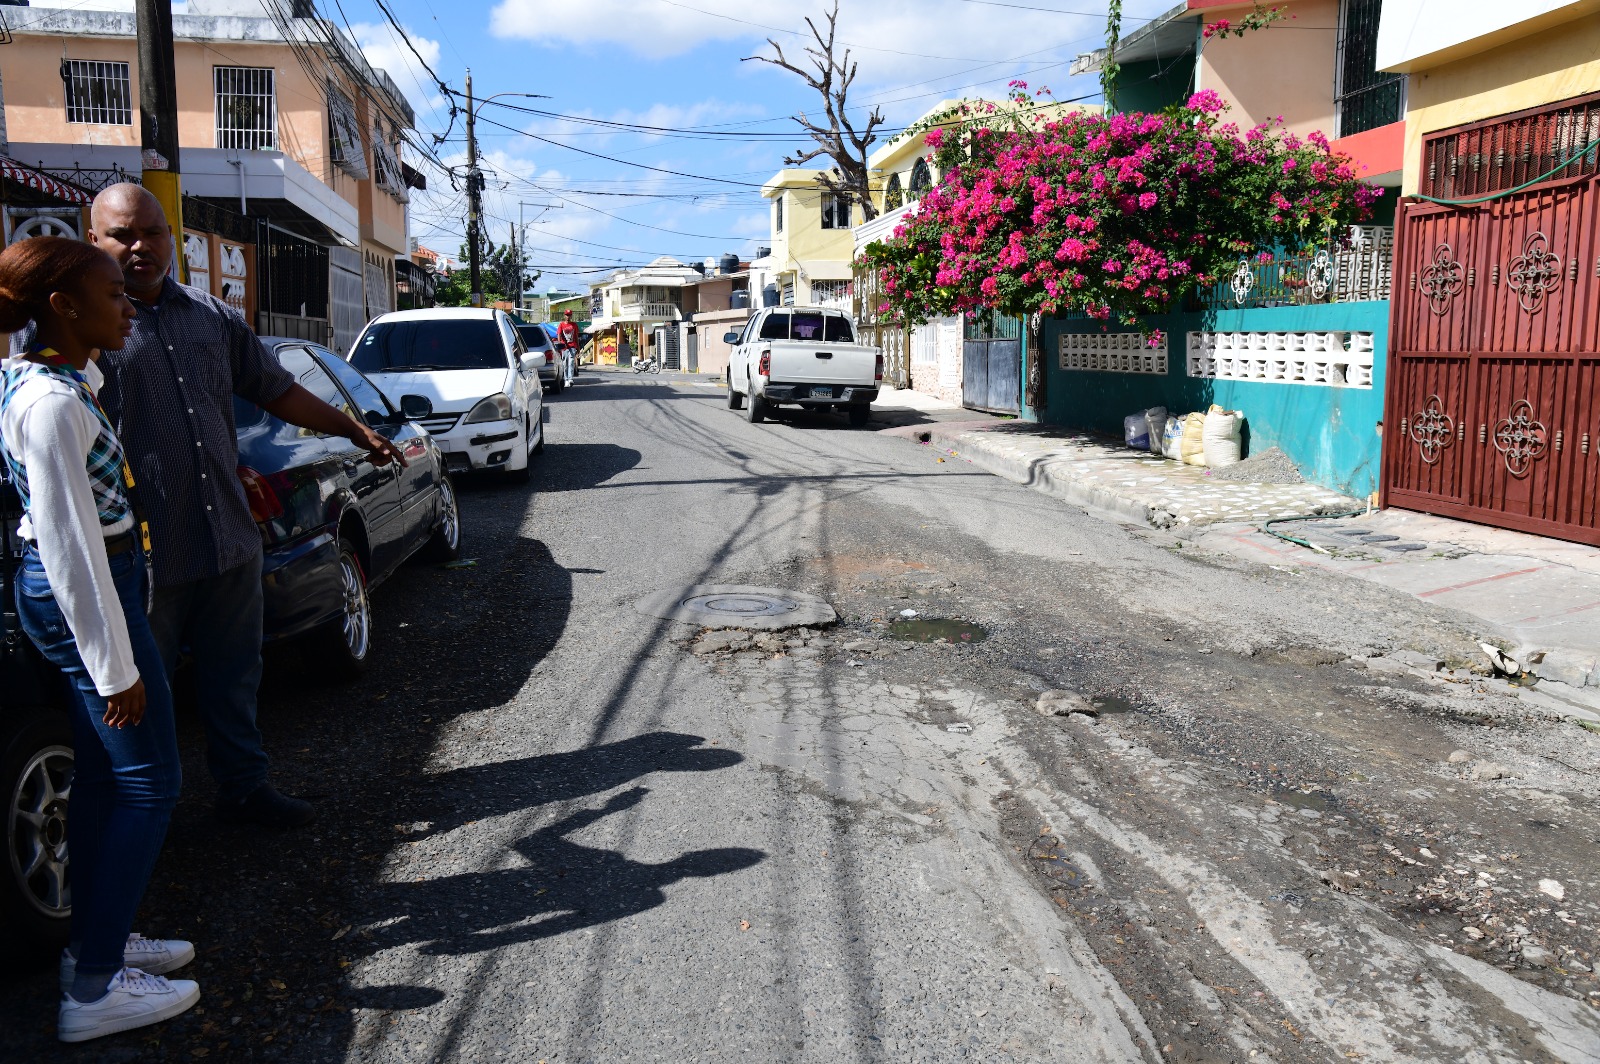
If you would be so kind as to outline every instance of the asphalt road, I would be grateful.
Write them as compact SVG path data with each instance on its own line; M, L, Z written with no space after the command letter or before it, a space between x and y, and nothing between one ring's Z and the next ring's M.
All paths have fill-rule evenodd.
M529 487L465 485L466 569L412 566L376 593L376 659L370 677L350 687L321 686L294 653L275 654L261 712L280 785L317 801L321 819L307 832L264 837L215 824L194 721L184 721L186 790L140 930L195 939L203 1003L179 1021L70 1052L54 1044L51 974L32 969L5 977L0 1025L6 1059L362 1061L1600 1061L1595 842L1600 735L1530 716L1502 683L1428 683L1367 669L1349 656L1405 649L1471 661L1471 635L1450 615L1354 581L1257 567L1088 515L915 444L818 416L750 426L703 383L591 373L550 405L549 444ZM655 591L699 583L747 583L807 590L835 604L841 624L783 646L715 649L687 626L642 616L633 604ZM905 609L978 625L987 642L908 643L886 628ZM1101 716L1042 716L1033 702L1047 688L1099 701Z

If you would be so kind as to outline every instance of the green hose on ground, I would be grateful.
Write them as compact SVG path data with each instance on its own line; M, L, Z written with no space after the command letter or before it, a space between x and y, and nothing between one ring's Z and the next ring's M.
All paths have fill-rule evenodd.
M1354 511L1331 513L1296 515L1272 519L1261 525L1261 531L1278 539L1325 554L1331 553L1324 548L1303 539L1272 531L1272 526L1281 522L1320 519L1335 519L1358 516L1368 512L1364 509Z

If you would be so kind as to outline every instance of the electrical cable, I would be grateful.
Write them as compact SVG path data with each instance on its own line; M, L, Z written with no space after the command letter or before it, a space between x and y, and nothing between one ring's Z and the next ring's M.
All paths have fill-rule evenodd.
M1520 192L1552 177L1560 171L1573 164L1600 146L1600 138L1591 141L1581 150L1560 164L1537 177L1515 187L1482 196L1464 199L1448 199L1416 194L1415 198L1437 204L1449 206L1464 206L1487 202Z

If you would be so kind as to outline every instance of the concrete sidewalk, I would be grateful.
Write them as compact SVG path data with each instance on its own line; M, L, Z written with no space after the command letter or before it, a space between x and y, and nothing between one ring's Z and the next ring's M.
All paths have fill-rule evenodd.
M1258 485L1220 480L1207 471L1134 451L1101 438L994 418L967 418L885 430L929 445L943 458L956 458L1064 501L1176 534L1181 540L1282 568L1317 569L1383 585L1473 617L1483 639L1498 643L1521 668L1545 682L1542 689L1587 719L1600 701L1600 549L1396 509L1337 518L1315 516L1365 509L1357 501L1311 485ZM1270 519L1273 531L1316 545L1309 549L1261 531Z

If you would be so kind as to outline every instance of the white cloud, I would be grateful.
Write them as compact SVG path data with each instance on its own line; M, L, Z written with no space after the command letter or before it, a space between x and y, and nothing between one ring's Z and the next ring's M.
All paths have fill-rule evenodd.
M445 123L448 119L448 102L438 93L436 84L416 56L399 38L399 34L388 23L357 23L350 27L367 61L375 67L388 73L416 111L419 126ZM439 70L441 50L439 42L407 29L406 34L424 61L435 70Z
M857 0L840 11L838 39L849 44L861 67L861 85L904 84L911 80L947 76L977 65L1011 61L1024 53L1054 49L1053 60L1066 60L1097 45L1103 35L1104 15L1024 10L968 0ZM490 28L497 37L523 39L543 46L620 49L649 58L670 58L712 41L748 42L749 54L770 54L769 36L798 58L809 35L803 19L809 13L821 23L822 4L800 6L776 0L502 0L492 10ZM1137 25L1134 8L1149 16L1169 0L1130 4L1125 26ZM1082 11L1099 5L1085 0L1049 0ZM996 72L973 72L978 81ZM1065 68L1054 72L1064 81Z

